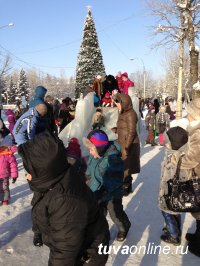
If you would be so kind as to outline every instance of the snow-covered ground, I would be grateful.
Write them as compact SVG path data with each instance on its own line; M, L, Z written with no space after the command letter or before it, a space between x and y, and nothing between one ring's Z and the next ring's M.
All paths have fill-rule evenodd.
M117 232L116 228L112 223L108 217L111 231L111 240L110 244L114 247L107 264L108 266L112 265L117 266L127 265L156 266L154 265L165 266L172 265L196 266L200 264L200 259L187 252L186 247L187 244L184 238L186 231L195 231L195 222L190 214L182 215L183 227L182 241L180 249L172 245L167 245L159 240L162 232L163 220L160 212L157 206L157 200L159 187L160 165L164 152L164 148L159 146L151 147L149 144L141 148L141 162L142 168L141 172L138 176L134 176L134 180L133 185L134 193L123 199L124 207L131 221L132 225L126 240L122 243L115 241ZM31 229L30 203L32 196L24 176L24 171L19 156L18 158L20 175L16 183L10 185L11 191L11 204L8 206L0 206L0 265L13 266L17 265L20 266L47 266L49 250L45 247L37 248L32 245L32 239L33 235ZM145 142L146 132L144 126L141 133L142 144ZM160 255L158 250L154 249L160 244ZM124 252L125 248L130 248L132 245L132 249ZM139 250L139 246L145 246L143 249ZM118 250L117 254L113 253ZM146 253L144 249L146 247Z

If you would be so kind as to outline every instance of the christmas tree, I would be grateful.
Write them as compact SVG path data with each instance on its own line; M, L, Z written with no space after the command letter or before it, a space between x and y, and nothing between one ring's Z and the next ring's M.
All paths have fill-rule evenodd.
M18 94L18 91L16 83L13 82L13 78L11 77L9 86L7 90L7 95L8 99L7 100L9 104L13 104L16 103L16 98Z
M91 13L91 9L92 8L88 7L88 12L86 18L84 27L82 43L81 42L80 50L78 55L78 59L76 71L76 84L75 95L77 98L80 94L82 92L86 89L89 84L91 84L97 75L105 75L105 69L101 52L98 41L98 39L97 35L93 18Z
M20 101L23 95L27 101L29 98L29 93L30 91L29 86L26 75L25 71L22 69L21 68L18 84L18 90L17 97Z

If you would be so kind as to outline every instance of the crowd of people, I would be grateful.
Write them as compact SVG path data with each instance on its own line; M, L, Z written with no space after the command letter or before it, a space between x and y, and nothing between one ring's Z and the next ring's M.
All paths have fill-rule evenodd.
M4 121L0 119L0 205L8 205L10 200L9 178L14 184L18 177L17 162L15 156L16 151L21 156L29 186L33 192L32 209L32 217L34 237L33 242L35 246L47 245L50 250L49 265L80 265L101 266L105 265L109 254L98 254L98 246L102 244L108 248L110 238L108 224L106 218L108 212L113 222L117 227L117 241L124 241L132 224L123 208L123 197L129 195L132 191L132 175L140 173L140 155L139 122L141 117L145 119L147 134L146 144L166 146L166 153L162 165L159 199L159 207L164 218L165 223L161 237L162 241L176 245L181 245L181 216L179 212L172 211L169 207L167 199L168 192L168 181L172 179L177 171L177 165L181 157L179 173L183 179L191 180L191 175L195 170L196 176L200 176L200 149L196 149L199 145L200 115L200 100L196 99L187 105L189 125L184 127L182 122L172 127L170 122L175 119L175 109L172 98L167 98L164 103L156 99L151 99L145 102L139 99L134 92L134 82L128 78L128 74L119 72L116 77L109 75L103 80L101 76L97 76L92 85L87 88L87 93L92 91L94 95L94 105L97 109L92 118L90 133L81 140L74 137L70 139L66 148L57 135L74 119L76 110L76 102L67 97L60 102L47 93L47 89L42 86L36 87L35 92L27 108L15 114L11 109L5 111L9 125L9 129L5 126ZM199 186L196 195L199 211L191 212L196 220L196 233L186 235L190 251L200 257L200 183L196 182ZM115 127L110 128L116 135L116 140L111 141L103 129L105 121L103 114L103 107L118 108L118 119ZM88 149L88 157L84 158L82 154L80 142ZM148 112L144 118L143 114L145 104L148 108ZM155 143L158 135L159 143Z

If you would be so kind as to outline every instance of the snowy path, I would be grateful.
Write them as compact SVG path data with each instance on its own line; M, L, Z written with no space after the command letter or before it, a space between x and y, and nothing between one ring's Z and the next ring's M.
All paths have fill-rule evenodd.
M114 240L117 233L116 228L109 219L111 230L111 245L114 245L116 250L120 245L135 246L155 247L155 245L161 245L162 248L170 249L170 254L166 255L161 252L160 256L158 251L153 254L144 254L144 248L140 250L133 247L131 251L136 254L121 254L122 248L116 255L112 252L109 258L107 265L119 266L126 265L130 265L153 266L157 265L162 266L185 265L195 266L199 265L200 259L189 253L181 255L181 249L176 254L176 247L169 245L168 246L160 242L160 235L162 230L163 220L157 205L157 200L159 185L160 165L163 155L163 148L158 146L154 147L147 145L141 149L141 158L142 170L139 176L134 178L134 182L133 186L134 192L128 197L124 198L124 206L129 217L132 223L127 239L122 244ZM32 238L30 208L30 203L32 196L25 179L23 169L20 162L19 166L20 172L20 176L16 183L11 185L11 205L0 207L0 265L13 266L17 265L22 266L46 266L48 259L48 249L45 247L37 248L32 245ZM194 220L189 213L183 216L183 235L182 240L183 252L185 252L186 243L184 237L187 230L194 231ZM142 138L144 142L146 132L143 128Z

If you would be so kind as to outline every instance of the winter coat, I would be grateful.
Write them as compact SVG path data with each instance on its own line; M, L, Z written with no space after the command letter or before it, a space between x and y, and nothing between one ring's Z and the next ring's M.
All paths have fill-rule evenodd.
M156 131L159 133L164 133L164 130L165 132L168 127L169 129L170 124L170 118L168 114L166 113L159 112L158 114L157 112L156 119Z
M93 89L96 94L99 98L100 100L101 98L102 93L103 95L103 90L102 81L98 79L95 79L94 83L93 84Z
M200 121L197 125L193 126L189 125L187 129L189 136L187 148L185 151L185 155L182 159L182 162L180 168L184 170L189 169L194 169L197 176L200 177ZM178 157L177 159L174 155L174 163L176 164L178 161Z
M122 90L123 88L123 93L126 94L128 94L128 88L130 87L134 87L134 82L128 79L129 80L123 81L123 86Z
M104 155L100 158L94 158L91 154L87 164L86 176L90 178L90 189L94 192L96 192L97 198L103 201L107 201L113 199L121 199L122 197L123 172L124 166L123 162L121 158L120 148L118 144L114 142L110 142L109 146Z
M145 118L145 124L147 129L152 131L153 130L157 129L156 128L156 117L155 113L148 112Z
M166 149L165 154L163 161L161 165L161 166L160 187L158 201L159 208L163 211L164 211L171 214L175 214L175 213L169 210L166 204L165 197L163 196L168 194L168 186L167 181L168 181L173 178L176 172L177 166L178 165L173 163L173 157L175 156L177 160L177 162L184 153L187 147L187 145L183 145L178 151L169 149ZM180 173L180 179L181 181L185 181L190 179L192 175L192 171L190 170L181 170Z
M133 110L132 103L131 99L129 95L121 94L117 94L116 96L118 101L120 102L122 106L122 110L119 114L117 124L118 142L121 146L122 156L123 161L124 159L124 177L129 176L132 174L139 173L140 171L140 144L136 128L137 122L138 120L136 112Z
M119 90L122 91L123 91L123 81L121 76L116 76L115 78L117 81Z
M5 113L7 117L9 124L9 129L11 133L12 133L14 126L16 122L15 115L13 111L9 109L5 112Z
M32 108L39 104L44 104L44 98L47 91L47 89L42 86L37 86L35 90L35 94L31 100L29 104L29 108Z
M95 199L94 195L80 177L76 164L70 167L67 163L66 151L62 141L48 132L44 132L19 147L19 153L22 158L27 171L32 175L32 179L29 183L30 187L34 192L34 196L32 202L32 219L34 231L42 233L42 242L50 248L49 265L54 266L71 266L78 265L79 259L87 252L95 255L98 251L98 246L102 243L108 243L109 239L108 225L104 216L100 214L98 205Z
M15 179L18 177L18 173L17 162L13 153L8 147L0 147L0 179L7 178L11 177L11 178Z
M38 134L42 132L46 129L47 125L47 120L44 116L43 119L36 110L35 108L30 108L27 112L22 115L17 121L14 127L13 132L14 137L17 144L19 145L24 143L28 140L33 138L36 134Z
M114 76L110 75L108 75L107 77L106 75L106 80L102 82L103 90L103 94L104 96L106 92L110 92L111 95L112 93L112 91L116 89L118 90L118 85L117 81ZM108 80L112 81L109 84Z

